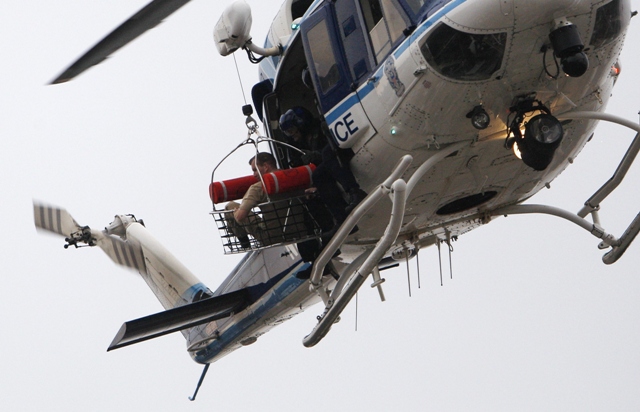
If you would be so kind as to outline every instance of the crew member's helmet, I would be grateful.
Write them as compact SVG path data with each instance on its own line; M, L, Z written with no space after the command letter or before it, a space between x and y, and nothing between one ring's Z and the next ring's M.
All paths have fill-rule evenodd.
M303 134L307 133L313 124L313 117L309 111L303 107L297 106L288 110L280 117L279 122L280 129L289 137L293 136L298 129Z

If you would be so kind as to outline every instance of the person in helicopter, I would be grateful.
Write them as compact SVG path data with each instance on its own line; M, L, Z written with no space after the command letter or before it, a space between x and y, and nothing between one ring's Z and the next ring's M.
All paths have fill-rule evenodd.
M348 166L341 164L336 153L328 143L326 136L322 132L320 122L305 108L298 106L286 111L279 119L279 127L287 137L289 143L304 153L290 153L290 162L293 167L313 163L316 167L312 174L312 180L320 197L332 214L335 221L334 232L344 221L350 212L365 198L366 194L360 187ZM340 184L349 197L349 203L345 201L335 183Z
M274 156L267 152L260 152L249 160L254 177L259 180L248 188L240 203L232 201L225 206L226 210L233 211L233 215L226 218L229 231L237 237L242 249L251 249L251 243L248 234L258 241L258 246L266 246L284 241L296 236L306 231L299 206L288 204L286 200L263 204L268 201L268 196L264 189L260 176L279 170ZM252 211L259 205L262 217Z

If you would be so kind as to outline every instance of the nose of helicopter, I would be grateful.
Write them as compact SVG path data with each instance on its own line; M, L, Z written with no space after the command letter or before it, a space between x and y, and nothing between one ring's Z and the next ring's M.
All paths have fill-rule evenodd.
M538 0L534 1L528 0L476 0L468 1L461 7L457 7L447 14L447 18L464 29L489 30L499 30L514 27L515 31L525 30L531 27L547 24L551 27L555 19L565 16L570 16L589 12L598 0Z

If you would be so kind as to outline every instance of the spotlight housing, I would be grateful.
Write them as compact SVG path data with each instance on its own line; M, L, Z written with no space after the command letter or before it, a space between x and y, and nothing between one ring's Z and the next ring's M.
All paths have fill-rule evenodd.
M489 114L483 109L482 105L478 105L470 112L465 116L471 119L471 122L474 128L481 130L486 129L489 125L491 120Z
M562 21L549 35L551 41L555 56L559 58L562 69L569 77L580 77L586 72L589 66L589 61L584 51L584 45L580 37L577 26L566 21Z
M518 147L521 153L523 162L534 169L539 171L544 170L548 167L552 160L555 152L562 140L564 134L562 126L558 120L549 114L539 114L531 119L525 126L525 137L518 140Z
M554 117L548 114L539 114L526 123L525 128L525 139L532 139L539 143L556 147L560 142L563 136L563 129L561 123Z
M514 148L514 153L519 153L522 160L526 165L538 171L545 170L549 165L553 159L554 153L561 143L564 133L562 125L540 101L524 101L512 108L512 112L516 113L514 120L510 123L509 132L513 137L507 138L505 146L509 148ZM524 125L524 137L521 129L525 114L533 112L540 112Z

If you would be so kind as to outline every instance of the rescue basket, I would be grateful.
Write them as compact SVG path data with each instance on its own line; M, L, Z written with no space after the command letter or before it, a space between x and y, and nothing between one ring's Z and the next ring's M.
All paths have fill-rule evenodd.
M243 253L252 250L258 250L277 245L283 245L301 242L319 237L321 233L320 227L316 220L309 211L306 195L276 200L260 204L251 211L244 223L238 223L233 217L234 210L223 210L211 212L217 225L225 254Z

